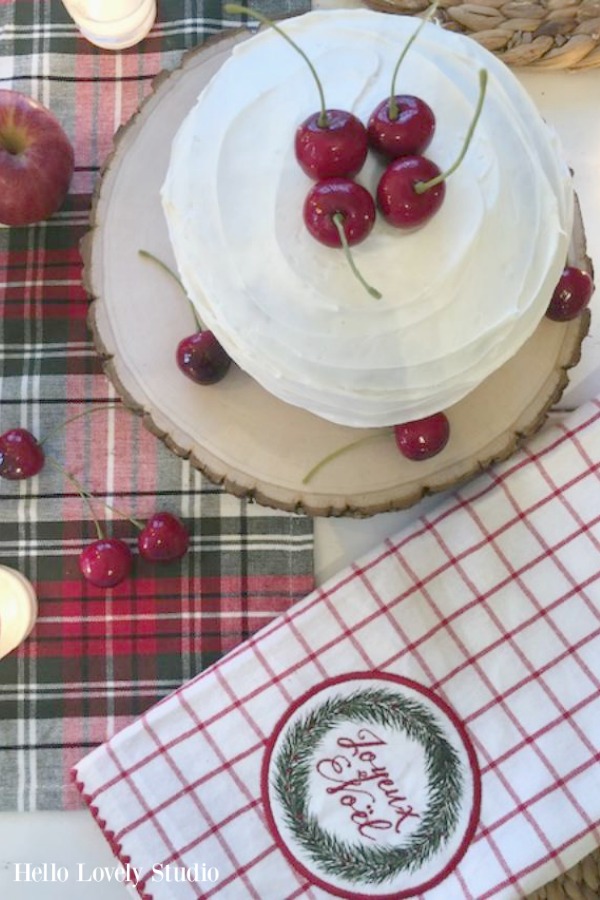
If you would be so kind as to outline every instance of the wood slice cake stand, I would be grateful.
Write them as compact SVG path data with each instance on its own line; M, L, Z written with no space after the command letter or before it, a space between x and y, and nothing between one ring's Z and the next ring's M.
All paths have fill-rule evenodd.
M234 365L222 382L206 388L193 384L177 369L174 353L178 342L196 329L189 302L172 278L138 252L144 249L175 268L159 195L167 168L173 136L202 89L238 42L248 38L248 30L235 30L188 53L179 69L158 76L151 95L116 137L114 150L103 171L92 210L92 229L82 243L86 287L93 299L89 322L106 371L124 402L144 417L146 425L172 449L230 492L277 508L317 515L367 515L408 507L427 494L453 486L515 450L521 440L539 428L552 404L559 398L567 382L566 370L577 362L590 315L560 325L545 319L518 354L448 412L452 438L442 453L425 462L410 462L398 454L391 429L380 429L382 435L342 455L304 484L305 475L319 460L368 431L337 426L276 399ZM573 261L589 268L580 217L573 240Z

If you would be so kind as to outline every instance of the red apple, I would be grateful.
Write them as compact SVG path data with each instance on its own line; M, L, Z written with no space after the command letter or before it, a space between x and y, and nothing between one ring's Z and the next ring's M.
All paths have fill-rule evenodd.
M10 226L22 226L47 219L61 206L70 184L74 163L73 149L59 122L46 107L29 97L15 91L0 89L0 222Z

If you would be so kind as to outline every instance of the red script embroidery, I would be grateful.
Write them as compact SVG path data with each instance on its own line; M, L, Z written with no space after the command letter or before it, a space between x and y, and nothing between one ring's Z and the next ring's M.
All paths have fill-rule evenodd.
M339 737L336 745L347 752L317 761L315 767L320 776L332 784L325 789L328 795L339 795L339 803L350 810L350 819L362 836L372 840L377 838L368 832L393 829L400 834L404 822L410 818L421 818L419 814L397 788L386 767L377 764L377 755L374 748L387 746L387 742L367 728L360 728L354 737ZM375 818L377 802L383 800L395 815L392 819L381 817Z

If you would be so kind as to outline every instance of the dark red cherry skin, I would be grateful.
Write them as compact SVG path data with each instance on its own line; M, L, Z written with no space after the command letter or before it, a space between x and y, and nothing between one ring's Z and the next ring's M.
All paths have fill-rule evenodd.
M85 579L95 586L104 588L113 587L123 581L129 574L132 562L132 554L127 544L118 539L101 538L93 542L84 549L80 555L79 560L80 571Z
M554 321L563 322L576 318L588 305L594 290L594 285L592 277L589 273L576 267L566 266L555 289L546 313L547 317Z
M438 413L427 417L394 426L395 440L400 453L410 460L421 461L436 455L443 450L448 442L450 434L450 426L447 416L443 413Z
M43 467L45 458L42 448L35 438L28 430L20 428L14 428L0 435L0 477L12 480L22 480L36 475Z
M141 557L148 561L157 562L170 562L180 559L187 551L189 543L189 537L184 525L177 517L167 512L159 512L149 518L138 537L138 547Z
M398 116L394 119L390 119L390 98L388 97L378 105L370 116L367 127L369 146L389 159L395 159L402 156L421 155L431 142L435 129L435 116L428 104L420 98L410 95L395 95L395 100L398 107Z
M176 359L178 367L187 377L196 383L203 385L210 385L218 382L226 375L232 360L211 331L203 330L186 337L179 342L176 352Z
M438 176L441 172L435 163L423 156L408 156L397 159L390 163L383 173L379 181L376 194L377 205L385 220L394 227L409 230L419 228L435 215L442 205L445 194L445 181L421 193L415 192L415 183L426 182Z
M320 113L313 114L298 127L295 137L295 152L297 160L304 172L312 179L319 180L337 177L352 178L359 172L365 161L368 150L368 141L367 130L361 121L350 112L335 109L327 111L328 127L319 126Z
M376 214L375 204L371 195L362 185L348 179L334 178L317 182L308 193L303 208L304 221L309 232L316 240L330 247L340 247L341 243L339 233L332 218L337 212L343 215L343 228L349 245L355 245L365 239L374 225Z

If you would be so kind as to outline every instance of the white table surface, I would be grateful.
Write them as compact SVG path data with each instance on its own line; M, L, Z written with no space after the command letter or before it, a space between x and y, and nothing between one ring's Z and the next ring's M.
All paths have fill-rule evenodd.
M89 812L76 812L14 813L0 814L0 897L10 900L121 900L132 896L133 890L115 882L79 880L90 878L95 867L106 867L114 873L117 863ZM574 171L575 184L579 195L588 239L588 251L600 274L600 69L585 73L548 73L525 71L517 75L536 102L545 118L558 132L564 145L566 157ZM365 520L317 520L315 524L317 581L321 583L349 563L412 520L425 508L435 505L440 500L430 499L417 509L405 512L384 514ZM572 372L570 384L562 399L561 407L568 409L600 393L600 289L592 302L592 330L584 345L581 362ZM68 879L64 884L48 881L16 882L16 863L36 865L46 864L66 867ZM325 6L340 0L321 0L320 5Z

